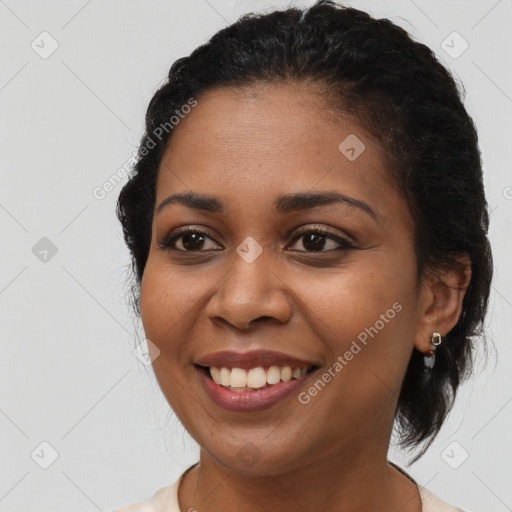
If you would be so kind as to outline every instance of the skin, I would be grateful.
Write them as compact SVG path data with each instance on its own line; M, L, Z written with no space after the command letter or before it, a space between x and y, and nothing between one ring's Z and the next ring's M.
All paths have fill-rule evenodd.
M364 130L346 119L332 117L317 92L302 84L290 83L208 91L197 98L199 104L175 127L158 173L156 205L173 193L192 191L212 195L225 204L225 213L207 213L174 202L153 217L151 248L141 284L140 309L146 336L161 350L153 362L155 374L168 403L200 447L200 463L184 475L177 497L182 511L194 508L200 512L252 510L307 511L339 511L367 510L419 512L422 506L416 485L387 463L387 451L399 391L413 347L428 354L431 333L436 330L444 335L458 322L464 291L470 279L469 262L464 256L465 270L451 269L442 275L417 282L413 238L414 224L406 202L391 184L383 147ZM397 302L403 307L306 406L294 395L264 411L245 413L227 411L217 406L204 391L192 363L201 356L221 350L245 351L260 348L280 351L322 366L317 375L322 375L366 328L375 324ZM339 203L285 214L273 211L274 200L283 193L336 191L368 203L377 219L357 207ZM186 252L183 236L175 241L176 251L157 247L157 242L180 226L203 227L209 231L198 253ZM333 250L341 245L329 235L321 239L316 253L303 235L296 236L299 226L326 228L352 242L356 249ZM365 143L365 149L355 161L349 161L337 147L351 133ZM249 235L259 243L263 252L249 264L235 250ZM236 454L250 443L257 456L249 467Z

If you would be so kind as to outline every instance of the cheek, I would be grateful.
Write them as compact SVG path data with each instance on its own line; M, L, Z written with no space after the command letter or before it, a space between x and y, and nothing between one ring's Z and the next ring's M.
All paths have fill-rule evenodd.
M410 293L414 285L413 274L415 270L408 260L399 261L396 257L386 260L385 255L375 254L364 264L352 267L349 271L334 272L321 280L315 279L315 286L306 286L303 299L308 306L310 318L315 322L315 336L323 342L333 362L341 355L353 367L348 373L370 370L392 382L399 379L412 349L413 340L411 320L414 306L412 302L414 295Z
M159 364L171 365L175 366L188 361L190 357L188 340L193 336L194 330L205 306L205 291L208 287L205 279L191 278L158 257L149 258L142 278L140 292L140 308L141 318L146 338L150 339L159 349L163 357L157 360Z
M315 336L322 342L324 352L329 354L329 358L318 379L328 382L326 387L321 383L314 381L303 398L315 404L315 413L333 418L331 435L335 437L338 431L353 432L353 427L372 429L395 409L389 404L396 399L413 345L413 337L409 335L413 307L410 291L412 274L406 266L387 264L380 258L375 258L370 270L370 265L346 272L331 274L329 278L315 281L315 286L310 286L303 299L310 309L309 313L315 320ZM322 395L316 403L315 395ZM329 399L321 399L324 393Z
M140 298L140 306L141 318L146 337L152 340L158 345L172 333L171 327L177 324L179 320L183 315L180 298L180 287L176 285L176 281L171 280L160 267L153 265L149 259L141 281Z
M148 259L141 283L140 292L140 310L145 336L157 346L160 352L158 357L152 363L154 373L164 395L172 409L182 418L184 413L187 409L186 398L183 394L183 385L178 383L182 378L177 374L186 367L182 362L183 344L179 342L183 337L183 331L188 328L184 307L183 295L187 294L187 288L176 284L180 282L162 265ZM187 423L185 427L191 427Z

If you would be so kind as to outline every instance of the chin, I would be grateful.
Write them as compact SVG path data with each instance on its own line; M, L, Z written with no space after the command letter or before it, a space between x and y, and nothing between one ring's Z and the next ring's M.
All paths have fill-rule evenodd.
M276 452L274 446L263 445L247 441L239 447L230 449L226 452L220 452L218 444L214 445L214 451L206 450L209 456L213 458L216 462L228 470L240 474L255 476L266 476L271 475L276 476L299 468L307 464L307 461L299 459L296 450L296 442L288 448L281 445Z

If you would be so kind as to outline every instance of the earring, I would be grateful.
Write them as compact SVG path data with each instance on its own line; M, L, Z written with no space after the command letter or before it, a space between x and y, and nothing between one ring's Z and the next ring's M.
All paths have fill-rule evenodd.
M436 331L432 333L430 342L431 348L427 355L424 356L424 372L429 373L434 366L435 362L435 351L438 345L440 345L442 341L442 335Z

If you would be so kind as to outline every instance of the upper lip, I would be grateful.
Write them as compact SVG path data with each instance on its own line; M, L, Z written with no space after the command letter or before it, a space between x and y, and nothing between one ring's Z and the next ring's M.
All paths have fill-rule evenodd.
M212 366L216 367L239 368L248 369L260 366L289 366L293 368L315 366L315 363L293 357L283 353L265 350L253 350L247 352L223 351L212 353L199 358L195 362L195 364L208 367Z

